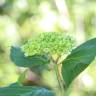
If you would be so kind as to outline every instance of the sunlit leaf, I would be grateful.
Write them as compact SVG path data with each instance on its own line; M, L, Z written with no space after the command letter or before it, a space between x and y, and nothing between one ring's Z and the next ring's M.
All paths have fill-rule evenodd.
M96 55L96 38L95 38L93 39L92 39L84 43L72 51L72 52L63 62L62 69L62 73L64 81L65 81L66 87L69 87L70 83L85 69L87 68L89 64L93 61Z

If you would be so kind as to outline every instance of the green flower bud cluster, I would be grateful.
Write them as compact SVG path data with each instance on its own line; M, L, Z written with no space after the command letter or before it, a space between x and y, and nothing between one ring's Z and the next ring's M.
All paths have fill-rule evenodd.
M75 43L74 39L71 37L66 35L66 34L59 32L45 32L47 33L42 33L38 36L35 38L28 41L28 43L26 43L26 44L22 46L22 50L24 51L26 56L30 56L38 54L43 54L45 53L53 55L53 54L57 54L59 55L69 53L72 49L74 47Z

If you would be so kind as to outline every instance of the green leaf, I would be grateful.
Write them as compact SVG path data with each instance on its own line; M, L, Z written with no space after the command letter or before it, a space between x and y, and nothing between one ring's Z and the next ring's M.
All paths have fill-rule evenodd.
M54 93L53 91L52 93L52 91L42 87L38 87L26 86L22 86L18 85L20 86L12 86L0 88L0 96L55 96Z
M10 86L10 87L19 86L20 85L17 81L16 83L12 83Z
M68 56L67 57L63 62L62 65L62 75L65 82L67 88L68 88L70 84L81 72L87 68L89 64L93 61L96 55L96 38L92 39L82 44L72 51L70 55Z
M50 61L48 57L44 55L37 55L26 57L22 51L21 52L21 48L17 47L12 47L11 50L11 54L10 55L11 59L17 66L24 67L34 67L35 66L48 64Z

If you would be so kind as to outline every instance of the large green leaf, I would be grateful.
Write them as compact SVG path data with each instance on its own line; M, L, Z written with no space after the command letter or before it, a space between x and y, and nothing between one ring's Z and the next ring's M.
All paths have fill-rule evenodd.
M17 66L24 67L32 67L42 65L48 64L50 61L48 57L44 55L37 55L26 57L22 51L21 52L21 48L17 47L12 47L11 50L11 54L10 55L11 59Z
M52 91L45 88L39 87L26 86L22 86L16 85L18 86L12 86L0 88L0 96L55 96L54 93L53 91L52 93Z
M86 69L89 64L93 61L96 55L96 38L92 39L82 44L72 51L70 55L68 56L67 57L63 62L62 65L62 75L66 85L66 87L69 87L70 83L85 69Z

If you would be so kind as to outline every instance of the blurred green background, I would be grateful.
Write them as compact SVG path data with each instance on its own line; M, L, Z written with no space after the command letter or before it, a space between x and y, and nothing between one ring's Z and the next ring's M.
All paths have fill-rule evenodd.
M20 70L11 62L10 57L10 49L12 45L21 45L25 43L28 39L42 32L65 32L73 36L77 41L78 45L83 42L89 39L96 37L96 0L0 0L0 86L5 86L13 82L16 82L20 73ZM96 96L96 61L94 61L83 73L79 75L73 83L72 85L72 89L70 89L70 95L68 96Z

